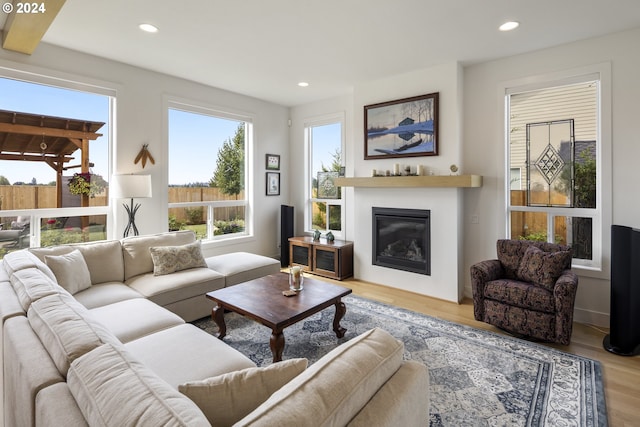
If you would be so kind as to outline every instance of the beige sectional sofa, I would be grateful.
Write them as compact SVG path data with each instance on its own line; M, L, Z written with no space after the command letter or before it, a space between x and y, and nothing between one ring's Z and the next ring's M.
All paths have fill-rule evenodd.
M210 315L211 303L203 293L279 270L279 261L247 253L231 254L206 259L204 266L185 269L163 275L154 275L155 266L150 248L174 249L198 245L192 232L175 232L110 241L19 251L8 254L0 264L0 306L5 426L193 426L226 425L277 426L356 425L424 425L428 408L428 375L423 364L402 360L403 345L381 329L372 330L343 344L307 369L305 359L293 359L258 369L252 361L223 342L185 321Z

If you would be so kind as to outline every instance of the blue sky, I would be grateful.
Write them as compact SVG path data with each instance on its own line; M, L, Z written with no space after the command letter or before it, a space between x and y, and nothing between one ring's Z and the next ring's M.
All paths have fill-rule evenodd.
M0 78L0 109L5 110L47 115L68 118L102 122L108 122L109 102L107 97L71 90L65 90L49 86L30 84L15 80ZM55 180L55 170L43 162L9 161L0 161L0 175L4 176L12 183L20 181L30 183L34 177L38 183L45 184ZM108 173L108 128L106 124L98 132L104 135L100 138L90 143L90 161L95 163L94 172L106 177ZM77 151L71 164L78 164L80 160L80 151ZM71 175L77 170L70 170L65 173Z
M169 184L184 184L196 182L208 182L213 175L218 151L224 141L233 137L240 122L177 110L170 110L169 146ZM109 97L37 84L33 84L0 77L0 109L5 110L39 114L108 123L109 114ZM55 180L55 171L44 163L20 161L0 161L0 175L5 176L11 183L20 182L30 183L34 177L39 184L45 184ZM321 162L328 168L332 160L331 155L340 142L340 125L328 125L314 128L314 171L319 171ZM109 128L106 124L98 132L104 135L98 139L90 142L90 161L94 163L93 172L101 175L108 181L108 148ZM264 170L264 158L259 158L255 160L256 171ZM281 169L285 167L286 153L269 153L281 155ZM80 151L77 151L71 164L79 164ZM65 174L71 175L77 170L69 170Z

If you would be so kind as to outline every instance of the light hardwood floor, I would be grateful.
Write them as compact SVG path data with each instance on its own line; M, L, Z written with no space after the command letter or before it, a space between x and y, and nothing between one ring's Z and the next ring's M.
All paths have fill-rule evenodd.
M602 341L608 331L592 326L578 323L574 323L571 345L567 346L544 344L552 348L600 361L602 366L609 426L614 427L623 427L640 426L640 356L632 357L618 356L603 350ZM393 288L350 279L339 282L326 279L332 282L351 288L354 294L439 318L503 334L505 333L490 325L474 320L472 299L465 299L460 305Z

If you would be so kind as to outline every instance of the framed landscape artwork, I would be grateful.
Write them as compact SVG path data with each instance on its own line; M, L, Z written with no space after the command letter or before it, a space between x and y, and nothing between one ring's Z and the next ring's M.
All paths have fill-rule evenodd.
M365 160L372 159L408 157L433 156L438 154L438 105L439 93L423 95L364 106Z

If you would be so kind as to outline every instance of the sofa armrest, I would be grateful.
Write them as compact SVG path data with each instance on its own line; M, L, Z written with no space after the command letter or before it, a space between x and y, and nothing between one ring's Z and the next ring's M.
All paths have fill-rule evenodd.
M504 268L501 262L496 259L491 260L486 260L472 265L470 269L472 290L474 309L474 316L476 320L483 321L484 319L484 306L483 302L484 296L484 288L486 283L504 276Z
M577 274L570 270L564 270L560 277L556 281L553 292L556 312L556 320L555 325L557 342L565 345L569 345L572 329L574 306L578 283L578 278Z
M367 404L349 423L348 427L368 427L375 426L384 427L407 426L420 426L428 424L430 399L429 390L429 374L425 365L416 361L405 361L396 372L378 391Z

